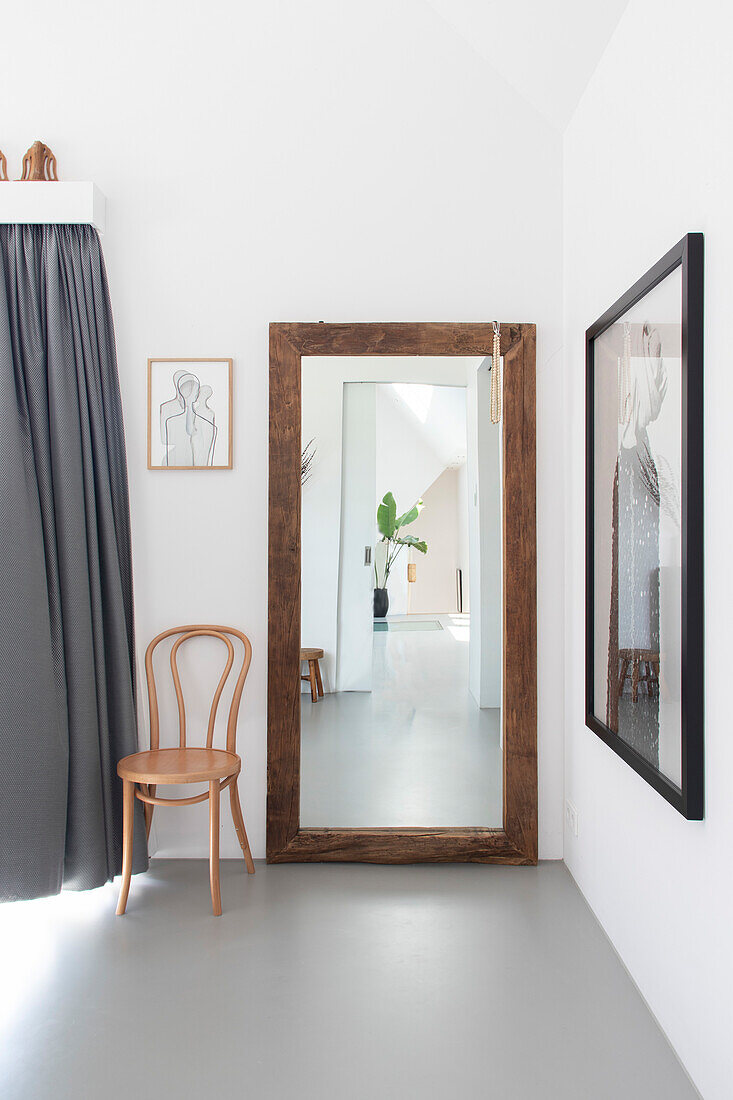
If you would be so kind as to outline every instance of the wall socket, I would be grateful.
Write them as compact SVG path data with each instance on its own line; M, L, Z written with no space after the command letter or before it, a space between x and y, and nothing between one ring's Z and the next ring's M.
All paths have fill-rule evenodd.
M570 800L566 800L565 807L565 817L567 826L571 833L578 838L579 828L578 810Z

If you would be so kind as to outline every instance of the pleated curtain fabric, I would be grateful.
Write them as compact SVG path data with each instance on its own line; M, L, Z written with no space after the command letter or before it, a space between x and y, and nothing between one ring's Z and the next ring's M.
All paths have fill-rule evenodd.
M100 241L93 227L70 225L1 225L0 238L0 899L26 899L55 894L63 888L88 889L107 883L121 869L122 793L115 766L121 757L137 750L130 531L125 449L112 317ZM147 852L140 804L135 821L135 871L147 868Z

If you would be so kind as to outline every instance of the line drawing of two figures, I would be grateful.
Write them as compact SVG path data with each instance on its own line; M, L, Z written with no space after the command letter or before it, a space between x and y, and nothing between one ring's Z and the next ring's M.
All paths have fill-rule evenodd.
M201 385L198 375L180 368L173 375L175 397L160 404L160 435L164 450L162 461L163 466L187 466L200 467L213 466L218 429L214 412L208 403L214 391L210 385Z

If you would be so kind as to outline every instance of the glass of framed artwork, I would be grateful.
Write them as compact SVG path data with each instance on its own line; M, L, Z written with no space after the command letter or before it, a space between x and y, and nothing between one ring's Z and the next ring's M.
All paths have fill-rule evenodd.
M161 358L148 360L148 469L232 469L232 359L184 359Z
M703 817L703 235L688 234L586 331L586 725L689 820Z

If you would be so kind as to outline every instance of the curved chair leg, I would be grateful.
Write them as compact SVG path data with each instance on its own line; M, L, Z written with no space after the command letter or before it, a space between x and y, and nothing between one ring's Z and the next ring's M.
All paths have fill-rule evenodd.
M123 780L123 860L121 889L116 914L122 916L125 912L130 888L133 850L134 793L134 783L130 780Z
M153 817L154 809L154 805L148 803L144 803L144 815L146 831L146 839L149 840ZM152 797L155 797L157 789L157 785L149 784L144 788L143 793L145 793Z
M639 660L635 658L632 664L632 702L637 704L638 700L640 667Z
M219 870L219 837L220 815L220 789L219 780L212 780L209 784L210 834L210 878L213 910L215 917L222 914L221 902Z
M238 780L236 779L229 785L232 815L239 842L243 852L248 874L255 874L255 868L249 845L245 828L237 786Z

